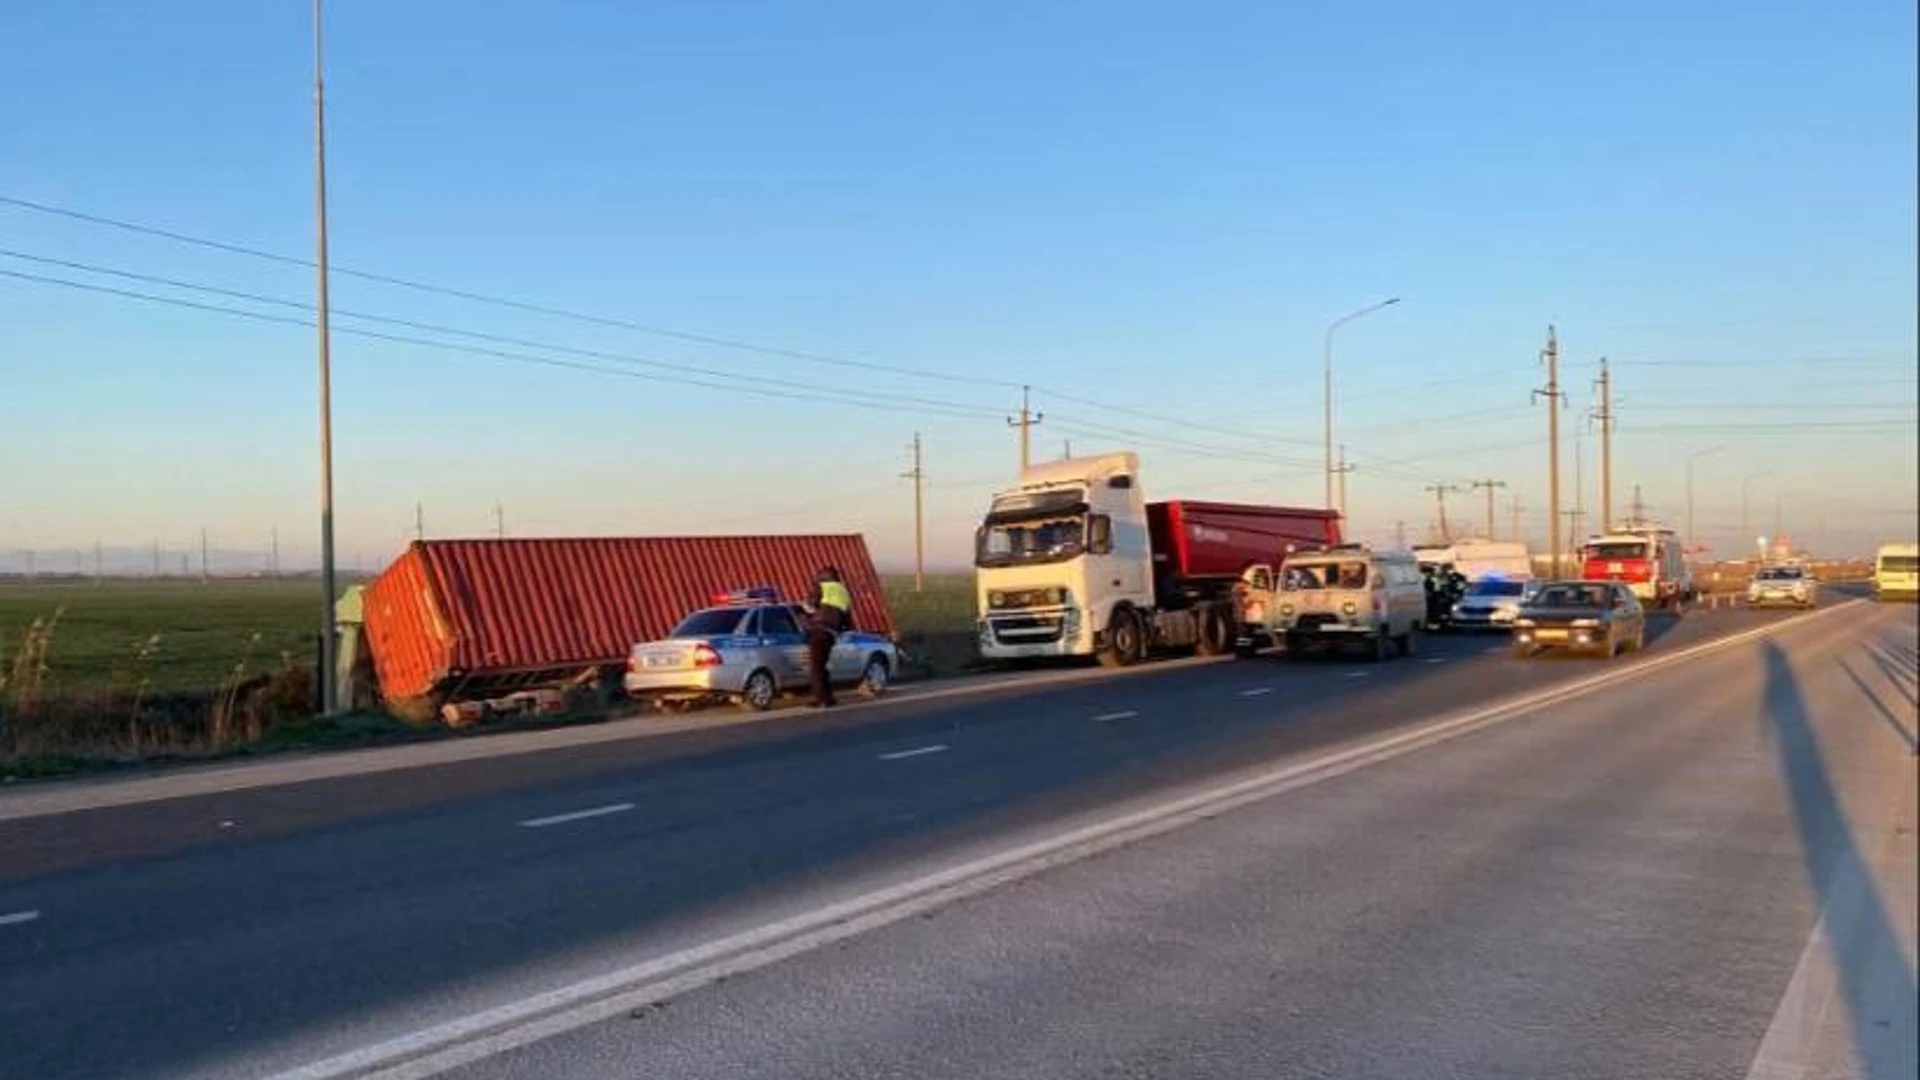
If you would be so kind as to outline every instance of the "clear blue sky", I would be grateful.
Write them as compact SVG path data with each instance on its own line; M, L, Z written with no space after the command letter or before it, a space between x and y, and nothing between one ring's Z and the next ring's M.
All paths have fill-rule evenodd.
M1192 3L534 3L529 0L333 0L328 41L333 253L336 264L661 327L956 377L940 380L805 362L337 278L336 306L582 350L767 379L941 403L917 412L776 399L339 335L334 352L341 548L355 562L383 561L410 535L416 499L435 535L488 533L497 500L513 534L860 529L895 563L911 537L903 446L925 433L935 556L960 559L987 492L1012 476L1016 447L1002 418L1029 382L1044 413L1037 452L1139 447L1150 495L1319 502L1320 336L1330 319L1390 294L1405 301L1339 333L1339 432L1356 464L1349 499L1362 532L1423 531L1434 510L1422 484L1500 478L1535 537L1545 536L1544 415L1527 405L1547 324L1559 326L1570 394L1566 431L1584 437L1596 359L1619 361L1618 500L1638 481L1656 512L1679 521L1688 453L1725 444L1697 462L1700 530L1723 547L1736 544L1744 480L1752 531L1784 504L1789 531L1856 548L1915 528L1915 29L1912 3ZM312 331L0 277L1 571L32 549L184 547L204 524L218 548L258 552L274 527L294 564L316 547ZM310 45L306 5L295 0L20 0L0 7L0 194L304 257L311 252ZM299 312L23 260L25 254L307 302L311 271L0 205L0 269L300 317ZM1589 506L1597 474L1591 437L1583 454Z

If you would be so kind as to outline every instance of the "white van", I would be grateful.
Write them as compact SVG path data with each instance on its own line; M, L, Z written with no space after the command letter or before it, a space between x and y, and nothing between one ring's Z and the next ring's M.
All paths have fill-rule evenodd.
M1281 567L1277 614L1272 621L1290 659L1306 654L1359 646L1374 660L1384 660L1395 651L1406 657L1416 652L1419 628L1426 615L1426 592L1417 560L1410 554L1376 552L1355 543L1289 554Z
M1882 602L1901 599L1912 601L1920 598L1920 544L1907 543L1903 544L1889 543L1881 546L1876 554L1873 578L1873 586L1876 599Z

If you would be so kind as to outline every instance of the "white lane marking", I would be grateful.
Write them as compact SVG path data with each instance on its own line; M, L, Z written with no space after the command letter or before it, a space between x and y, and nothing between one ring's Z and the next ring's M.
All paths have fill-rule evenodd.
M1423 663L1431 665L1441 664L1445 662L1445 658L1437 657L1424 658Z
M1360 670L1350 671L1345 673L1346 678L1354 679L1370 677L1372 673L1369 671Z
M524 820L518 823L522 828L539 828L626 812L635 809L635 803L618 803L599 807L550 816Z
M1099 723L1105 723L1128 719L1138 716L1138 710L1123 710L1099 714L1092 717L1092 722Z
M42 913L37 910L24 910L0 915L0 926L21 924L37 920Z
M277 1074L269 1080L422 1080L566 1032L850 938L1029 876L1218 815L1225 811L1414 753L1463 735L1516 719L1606 685L1644 678L1646 672L1766 637L1850 605L1836 605L1669 653L1630 667L1616 668L1384 736L1348 744L1345 748L1040 840L598 976L527 997Z
M945 744L934 744L911 749L880 754L878 759L888 761L899 760L943 752L950 748Z
M1272 687L1258 687L1240 691L1238 696L1245 697L1251 697L1267 695L1273 692Z

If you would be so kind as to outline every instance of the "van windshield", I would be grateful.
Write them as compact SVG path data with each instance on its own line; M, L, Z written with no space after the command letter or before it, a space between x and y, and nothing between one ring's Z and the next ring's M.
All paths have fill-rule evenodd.
M1364 560L1322 563L1290 564L1282 570L1282 591L1300 591L1324 589L1363 589L1369 586L1368 564Z
M1920 556L1908 555L1886 555L1879 558L1879 570L1884 572L1897 573L1914 573L1920 570Z

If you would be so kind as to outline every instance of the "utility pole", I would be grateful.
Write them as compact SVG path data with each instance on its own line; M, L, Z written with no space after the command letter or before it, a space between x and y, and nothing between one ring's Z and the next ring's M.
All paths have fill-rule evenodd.
M156 536L152 541L152 576L157 580L161 575L161 553L160 542Z
M269 559L269 571L272 578L277 580L281 577L280 566L280 556L277 526L273 526L270 532Z
M1346 480L1347 474L1353 471L1355 466L1347 461L1344 445L1340 445L1337 464L1334 469L1336 481L1336 501L1333 506L1341 513L1343 534L1350 534L1354 532L1350 516L1347 510L1347 497Z
M1472 481L1471 488L1476 490L1484 489L1486 493L1486 511L1485 520L1487 540L1497 540L1495 529L1495 491L1507 487L1506 482L1492 479Z
M202 527L200 531L200 551L201 579L203 584L209 583L210 577L208 537L206 528Z
M1574 487L1573 508L1568 514L1571 532L1568 538L1568 554L1574 556L1579 545L1586 516L1586 509L1584 501L1584 465L1583 440L1577 436L1574 441ZM1578 568L1580 564L1576 555L1573 565Z
M1553 560L1550 575L1559 577L1561 554L1560 532L1561 522L1559 470L1558 413L1563 396L1558 380L1558 363L1559 353L1555 329L1550 324L1546 343L1541 354L1547 369L1547 387L1533 391L1533 400L1546 399L1548 408L1549 446L1549 548Z
M501 503L496 501L493 508L493 514L496 526L496 539L504 539L506 535L504 520L504 511Z
M1063 458L1068 459L1072 459L1072 453L1071 440L1067 439L1063 441Z
M1646 509L1641 494L1641 486L1637 481L1633 486L1633 496L1631 506L1631 515L1633 523L1637 526L1643 524L1646 520Z
M190 557L189 553L183 551L181 555L181 577L186 578L190 576Z
M1443 483L1436 483L1425 486L1425 490L1435 494L1437 507L1440 537L1441 543L1451 543L1452 539L1445 503L1445 494L1452 492L1458 492L1464 490L1456 486Z
M1032 427L1042 422L1045 415L1031 411L1030 386L1023 386L1021 410L1017 418L1007 417L1008 426L1019 429L1019 458L1021 475L1025 474L1030 465L1030 447Z
M923 487L925 476L923 465L923 445L920 433L916 432L910 447L912 468L901 476L913 481L915 564L915 577L914 592L921 593L924 587L924 504Z
M316 318L319 385L320 522L321 528L321 630L319 655L320 713L324 718L338 712L338 688L335 681L337 644L335 557L332 460L329 273L325 147L324 66L322 0L312 0L316 241Z
M1510 497L1510 536L1515 541L1522 541L1522 504L1521 497L1516 493Z
M1592 415L1598 423L1601 439L1600 529L1604 532L1613 526L1612 501L1612 446L1611 439L1614 417L1612 409L1610 373L1606 358L1600 360L1597 382L1597 405ZM1640 516L1636 510L1634 517L1638 520Z
M1406 524L1403 519L1395 522L1395 545L1397 550L1407 550L1408 546L1407 539Z
M424 540L424 524L423 507L421 501L416 501L414 517L416 540Z

